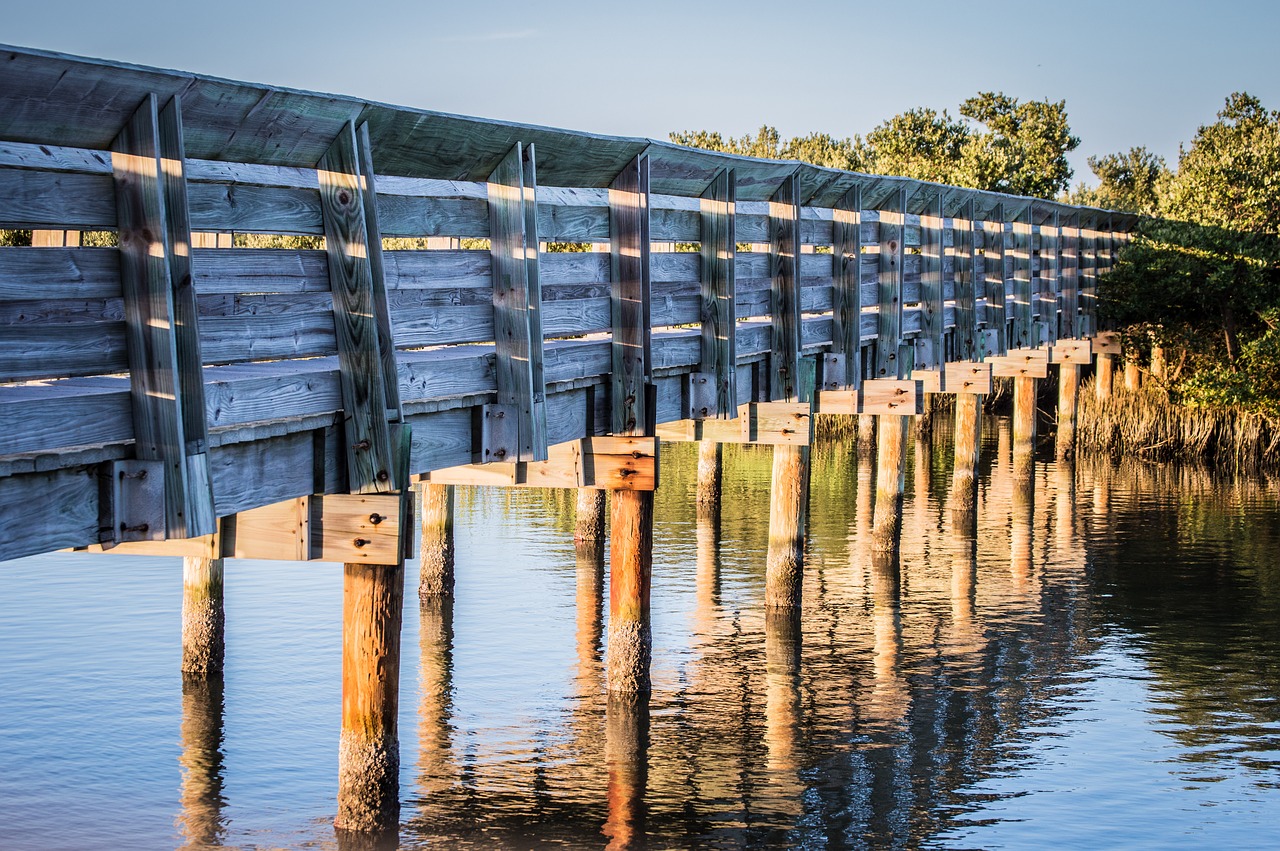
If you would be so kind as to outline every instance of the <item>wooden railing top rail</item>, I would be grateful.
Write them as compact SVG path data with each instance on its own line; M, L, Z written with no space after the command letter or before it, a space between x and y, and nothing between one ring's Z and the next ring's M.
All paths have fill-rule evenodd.
M698 197L722 167L736 169L738 200L768 200L791 174L798 176L801 205L829 207L859 185L864 209L875 210L901 188L908 189L908 213L923 213L938 185L907 178L868 175L788 161L764 160L696 150L656 140L608 136L477 118L383 104L352 97L315 93L9 46L0 46L0 140L108 150L115 136L147 94L182 97L186 155L192 159L313 168L348 121L367 124L380 175L483 182L517 141L538 146L538 179L543 186L606 188L629 162L642 153L649 157L652 193ZM1002 204L1006 219L1016 218L1034 205L1039 225L1055 214L1080 215L1080 226L1127 230L1136 218L1129 214L977 190L948 187L945 216L956 216L972 201L977 219L984 219Z

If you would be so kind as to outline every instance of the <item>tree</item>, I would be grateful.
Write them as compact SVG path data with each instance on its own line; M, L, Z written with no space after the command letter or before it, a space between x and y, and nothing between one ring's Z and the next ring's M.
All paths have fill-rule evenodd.
M945 110L941 114L930 108L919 108L907 111L880 124L867 135L863 157L867 171L871 173L901 176L941 183L955 183L962 178L959 169L965 147L972 142L969 129L961 122L952 119Z
M1073 173L1065 156L1080 145L1079 138L1071 135L1064 101L1030 101L1023 103L1002 93L983 92L963 102L960 108L961 115L984 127L986 132L973 133L963 152L958 183L978 189L1043 198L1055 198L1067 188Z
M859 160L856 139L837 139L825 133L817 132L783 141L778 130L770 125L762 125L755 136L725 137L718 132L701 130L669 133L669 139L674 143L717 152L768 159L791 159L824 167L858 170Z
M1180 152L1178 170L1171 182L1164 212L1171 217L1234 230L1275 235L1280 234L1280 113L1266 110L1258 99L1246 93L1232 93L1216 122L1199 128L1189 149Z
M1168 191L1168 184L1172 177L1163 158L1151 153L1144 147L1133 147L1128 152L1088 157L1088 164L1099 181L1098 187L1090 188L1081 184L1063 199L1069 203L1154 216L1159 211L1161 195Z

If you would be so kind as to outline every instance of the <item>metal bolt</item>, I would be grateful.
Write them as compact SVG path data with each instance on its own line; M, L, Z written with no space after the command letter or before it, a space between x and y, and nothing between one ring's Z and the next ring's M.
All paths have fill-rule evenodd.
M369 522L373 525L377 525L381 523L386 518L378 513L372 513L369 517Z
M370 441L367 439L363 439L352 445L352 448L359 450L368 450L371 445Z
M357 538L353 540L353 545L357 548L362 548L371 542L368 540L361 538Z

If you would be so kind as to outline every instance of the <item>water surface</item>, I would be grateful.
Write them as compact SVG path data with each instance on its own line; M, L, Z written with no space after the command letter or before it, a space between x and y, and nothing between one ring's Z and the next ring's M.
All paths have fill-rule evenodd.
M574 553L570 492L458 489L457 586L454 604L419 607L409 568L401 698L402 846L897 847L1280 847L1280 520L1274 485L1220 482L1202 472L1084 459L1074 468L1039 462L1031 501L1007 457L1007 422L988 424L975 525L950 516L947 435L918 442L908 465L901 558L877 561L866 551L873 479L849 443L816 446L803 611L798 619L767 617L762 609L770 451L726 446L726 497L719 525L697 519L691 506L696 459L688 447L665 447L655 533L653 694L647 702L610 703L602 687L607 580L600 564ZM221 681L184 683L179 671L181 564L175 559L52 554L0 565L0 847L17 849L338 847L333 831L340 690L341 567L335 565L227 561L227 672Z

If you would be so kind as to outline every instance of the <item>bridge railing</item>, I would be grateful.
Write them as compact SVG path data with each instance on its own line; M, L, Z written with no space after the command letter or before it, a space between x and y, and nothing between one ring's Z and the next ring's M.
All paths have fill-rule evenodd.
M643 163L648 358L643 367L657 423L688 418L695 409L689 376L711 372L708 336L716 295L733 304L732 369L719 368L719 380L735 397L718 414L731 417L737 404L778 398L779 322L792 323L800 357L835 353L855 364L825 385L845 388L877 375L873 353L931 338L922 358L929 367L1092 333L1092 288L1130 218L1103 211L906 180L694 151L650 140L613 138L467 118L0 46L0 228L129 233L134 250L77 246L0 248L0 559L105 541L103 465L141 457L139 428L178 459L169 475L169 537L201 533L210 520L309 494L354 492L349 355L351 335L384 350L386 419L412 426L411 475L478 462L488 439L477 425L487 405L541 406L537 442L548 445L617 432L616 340L619 318L616 178L633 163ZM330 196L334 140L357 133L353 187L372 194L362 235L341 249L372 266L372 301L335 309L335 232ZM799 238L794 284L780 270L778 195L791 181ZM512 246L528 262L518 322L499 308L510 271L498 255ZM525 165L515 185L531 215L502 220L499 176L515 150ZM328 249L232 247L231 233L326 237ZM130 170L150 155L165 191L139 194ZM892 250L902 263L891 293L881 286L882 252ZM173 293L129 289L155 271L160 260ZM158 154L135 126L153 98ZM709 213L707 194L717 182L731 186L728 205ZM780 320L774 305L793 286L799 315ZM385 313L390 327L364 334L362 310ZM522 348L504 348L511 327L533 330ZM882 216L901 228L900 246L881 238ZM517 392L509 371L513 364L534 376ZM880 322L887 305L901 314L897 328ZM147 228L152 220L171 231L164 239ZM557 251L564 243L586 244L586 251ZM158 296L158 314L137 306Z

